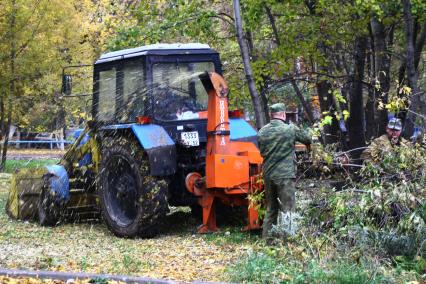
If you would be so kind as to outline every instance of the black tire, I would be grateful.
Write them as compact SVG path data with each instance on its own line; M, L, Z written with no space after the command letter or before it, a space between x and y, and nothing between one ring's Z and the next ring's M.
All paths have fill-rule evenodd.
M167 198L167 182L163 179L151 176L149 172L149 164L146 156L138 143L124 137L118 137L103 140L99 185L99 193L102 216L111 232L120 237L153 237L158 231L156 226L166 214L168 209Z
M60 214L61 210L61 206L56 202L55 197L50 188L50 182L49 177L45 177L44 183L38 202L38 217L40 225L45 226L55 226L59 223L61 215Z

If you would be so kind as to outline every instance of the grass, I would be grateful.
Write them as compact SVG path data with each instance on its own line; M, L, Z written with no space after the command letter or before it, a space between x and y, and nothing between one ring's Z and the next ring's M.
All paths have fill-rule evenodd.
M230 277L233 282L256 283L334 283L350 284L386 283L387 279L381 273L371 270L360 264L352 264L347 260L328 261L324 265L312 260L305 263L282 259L280 260L263 252L252 253L232 267L227 271Z
M39 159L25 160L21 159L23 160L6 160L5 171L7 173L13 173L17 170L21 169L22 168L33 168L40 167L42 166L55 164L59 162L59 159Z

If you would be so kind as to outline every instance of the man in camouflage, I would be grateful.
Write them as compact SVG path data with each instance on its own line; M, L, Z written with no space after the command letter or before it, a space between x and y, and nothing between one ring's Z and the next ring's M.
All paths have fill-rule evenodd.
M265 238L270 238L272 226L276 224L279 211L283 212L294 211L295 207L295 182L294 180L296 171L294 161L294 150L295 142L297 141L307 145L311 144L311 139L308 134L294 125L285 123L286 116L284 103L279 103L270 106L271 122L259 130L258 137L258 141L261 154L264 159L263 166L263 175L265 183L265 190L267 210L263 225L263 231L262 236Z
M400 136L402 129L402 124L400 119L396 118L391 118L388 123L386 132L387 133L373 140L369 146L365 149L361 156L362 160L371 162L376 163L380 162L382 158L384 153L388 153L396 146L408 146L409 142Z

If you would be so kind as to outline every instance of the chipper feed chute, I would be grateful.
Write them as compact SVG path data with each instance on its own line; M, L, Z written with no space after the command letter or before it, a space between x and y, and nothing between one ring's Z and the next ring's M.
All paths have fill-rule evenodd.
M228 88L226 83L222 77L216 73L206 73L199 76L209 96L208 102L207 143L205 176L195 172L188 174L186 178L186 187L190 192L199 197L198 202L201 205L203 213L203 222L198 231L202 233L217 231L215 211L215 201L218 200L227 205L236 206L247 206L248 214L248 225L244 228L248 230L261 228L257 210L249 202L248 195L263 190L263 186L260 180L261 165L263 160L258 149L254 143L250 142L239 142L230 140L230 131L228 115Z

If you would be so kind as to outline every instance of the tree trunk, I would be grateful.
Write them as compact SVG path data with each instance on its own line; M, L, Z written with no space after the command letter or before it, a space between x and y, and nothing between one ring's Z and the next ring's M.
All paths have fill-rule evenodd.
M426 38L426 20L425 20L422 28L421 33L416 42L415 48L414 61L415 68L417 71L420 60L423 48L425 44Z
M272 28L276 44L279 46L281 45L281 42L279 36L278 30L276 26L275 19L269 6L265 5L265 9L269 20Z
M3 92L4 89L2 87L2 92L0 94L0 154L2 153L3 145L2 146L2 141L4 136L5 130L5 107L4 102L5 96L5 92ZM1 168L1 164L0 166Z
M11 36L10 43L10 85L8 99L7 108L8 116L8 120L4 135L4 142L2 151L1 155L0 170L1 173L5 168L7 154L9 138L9 134L12 120L12 99L15 93L15 78L16 76L15 71L16 49L15 29L16 25L16 15L17 13L16 0L12 0L12 9L10 21L10 32Z
M314 123L314 118L311 106L310 104L306 102L305 98L304 98L302 93L301 93L299 88L295 80L293 79L292 78L291 83L292 85L294 90L304 109L309 121L312 123Z
M407 81L408 85L411 89L410 103L409 110L405 124L405 133L407 136L411 136L413 132L414 125L416 122L416 113L420 112L421 115L425 115L424 110L420 96L418 92L417 85L417 73L414 60L415 56L414 42L413 21L411 10L411 0L402 0L403 5L405 25L406 43L406 59ZM424 125L424 119L423 121L423 127Z
M391 57L387 47L386 38L385 28L383 23L379 22L374 15L371 19L370 23L372 34L374 38L375 64L374 77L379 82L380 89L374 91L380 94L378 97L384 105L388 103L388 95L390 87L390 77ZM386 108L378 109L378 136L385 133L388 120L388 112Z
M265 115L265 118L267 124L270 120L269 111L267 94L269 89L268 90L269 86L270 78L271 77L262 75L263 80L263 84L261 86L259 95L261 100L263 111Z
M239 0L233 0L237 38L240 49L241 54L243 61L247 82L253 105L255 114L257 128L259 129L265 125L266 121L265 116L259 96L255 86L254 78L252 70L250 63L249 53L247 45L243 37L243 33L242 22L240 11L240 5Z
M415 44L415 49L414 62L415 68L417 71L419 65L422 52L424 46L426 41L426 19L423 23L423 25L420 36L418 38ZM404 81L405 73L407 65L407 64L406 60L403 60L401 65L399 68L398 78L401 85Z
M364 116L363 93L363 85L362 81L364 77L364 70L366 54L366 47L367 41L365 37L357 37L355 40L355 48L354 69L354 73L352 77L352 83L350 93L350 107L349 128L349 143L351 149L359 148L365 146L364 123ZM361 150L352 152L354 158L358 159L362 151Z
M10 128L11 130L12 114L12 101L10 97L9 96L8 103L8 121L6 127L2 154L1 159L0 168L0 172L4 171L5 169L6 162L7 156L8 147Z
M365 109L366 132L366 141L370 140L377 135L378 131L375 117L376 113L376 105L375 103L376 99L375 92L375 88L369 86L368 91L368 96ZM374 73L373 55L374 51L372 51L370 56L367 56L367 68L369 77L373 79ZM371 50L374 50L373 43L371 39Z
M323 143L327 144L336 143L339 141L338 136L338 130L339 128L337 120L333 115L335 108L333 105L333 99L331 96L331 85L329 81L325 80L320 80L316 85L320 103L321 112L329 112L333 116L332 125L324 125L324 130Z
M266 94L267 94L268 82L270 78L266 76L263 76L263 82L265 83L260 86L260 92L258 92L260 99L260 101L262 108L265 120L265 124L269 122L270 118L269 117L269 113L268 100ZM254 45L253 40L251 32L247 32L245 37L246 41L248 47L249 57L252 61L256 61L257 57L254 53L253 55Z
M3 87L2 87L0 95L0 141L1 139L2 141L5 130L5 102L6 92ZM1 152L1 144L0 146L0 154Z

